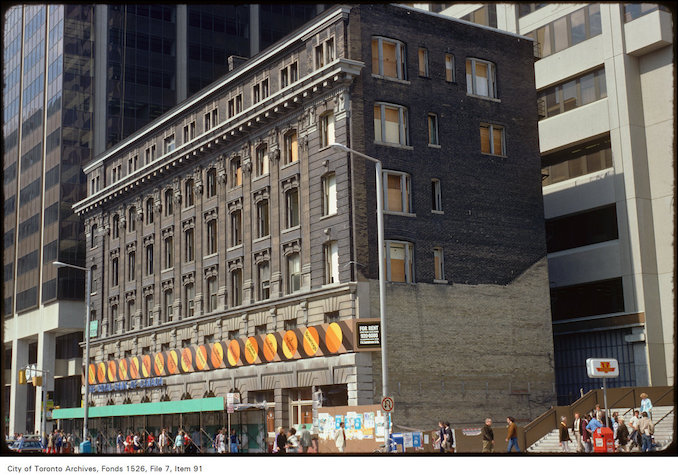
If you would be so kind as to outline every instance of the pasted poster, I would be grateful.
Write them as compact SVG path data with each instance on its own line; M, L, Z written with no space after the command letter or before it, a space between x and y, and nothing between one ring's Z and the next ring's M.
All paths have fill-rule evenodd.
M375 438L376 442L384 442L385 438L385 419L384 415L382 415L381 411L377 411L374 421L375 423Z

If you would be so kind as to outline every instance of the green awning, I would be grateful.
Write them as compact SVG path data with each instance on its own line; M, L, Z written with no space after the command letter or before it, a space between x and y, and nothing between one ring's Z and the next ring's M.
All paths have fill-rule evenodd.
M225 406L223 397L210 397L212 398L191 399L176 401L164 401L160 402L114 405L89 408L89 418L125 416L150 415L186 413L218 411L223 411ZM72 408L54 409L52 412L52 419L82 419L84 416L84 408Z

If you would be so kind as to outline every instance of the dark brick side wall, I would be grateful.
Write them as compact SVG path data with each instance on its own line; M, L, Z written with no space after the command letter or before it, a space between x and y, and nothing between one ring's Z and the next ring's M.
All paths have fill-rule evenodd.
M433 247L443 247L445 255L445 277L450 283L503 284L509 283L546 254L545 243L532 46L530 40L388 5L359 5L350 12L349 57L366 62L359 82L352 91L352 146L382 160L384 168L411 174L413 206L416 217L385 215L385 239L406 240L414 243L416 282L433 282ZM408 107L411 150L374 144L372 107L375 101L390 102ZM371 38L373 34L393 38L406 43L408 84L371 77ZM466 92L465 60L472 57L495 63L499 101L468 96ZM376 249L375 197L372 164L363 167L368 196L363 210L356 210L357 248ZM487 122L505 127L506 158L480 154L480 122ZM438 113L441 149L428 147L427 113ZM434 177L441 181L444 215L431 213L431 181ZM430 78L418 77L417 47L428 48ZM455 55L455 83L445 82L445 53ZM377 277L376 252L369 268L369 278ZM368 227L368 237L361 233L361 226Z

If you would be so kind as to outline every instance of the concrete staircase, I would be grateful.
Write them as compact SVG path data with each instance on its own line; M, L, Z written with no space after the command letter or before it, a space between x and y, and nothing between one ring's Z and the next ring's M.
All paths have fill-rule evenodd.
M662 421L655 424L654 440L657 445L656 451L666 447L673 441L674 431L674 418L675 414L674 407L670 406L653 407L653 421ZM528 453L562 453L562 449L559 445L559 431L555 429L545 436L530 446L527 450ZM626 408L612 408L609 413L617 412L624 417L626 424L632 416L632 409ZM573 441L570 445L570 453L576 453L576 444L574 434L570 428L570 437ZM634 448L632 452L639 452L640 448ZM570 420L567 424L571 424Z

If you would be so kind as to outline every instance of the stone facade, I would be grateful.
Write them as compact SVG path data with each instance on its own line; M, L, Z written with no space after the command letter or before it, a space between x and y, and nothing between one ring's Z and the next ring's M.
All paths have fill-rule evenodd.
M89 266L94 266L93 310L100 325L92 344L93 363L327 323L378 317L374 165L328 146L335 141L382 160L386 193L385 238L389 246L387 304L390 382L398 409L396 423L424 427L452 411L469 420L511 412L526 419L552 404L552 355L539 164L532 70L532 42L524 39L385 4L333 8L301 30L257 56L93 162L85 171L94 188L75 210L86 216ZM116 397L155 401L224 394L237 387L247 400L250 392L273 391L276 425L291 425L290 402L297 388L342 387L348 404L371 404L380 400L380 354L350 351L336 355L166 376L165 387ZM490 64L497 84L497 98L486 98L466 93L465 66L468 57ZM379 37L402 45L403 79L375 74L374 44ZM498 153L481 153L482 124L491 124L504 135ZM518 414L512 384L520 386L532 383L527 398L536 406ZM470 388L460 394L446 391L460 381L491 382L481 399ZM420 48L428 53L426 78L416 74ZM432 182L439 182L443 208L432 206ZM429 115L434 113L439 141L430 139ZM452 80L446 80L446 55L454 56ZM104 403L106 396L94 394L96 404ZM266 281L260 265L269 262ZM117 281L112 275L117 257Z

